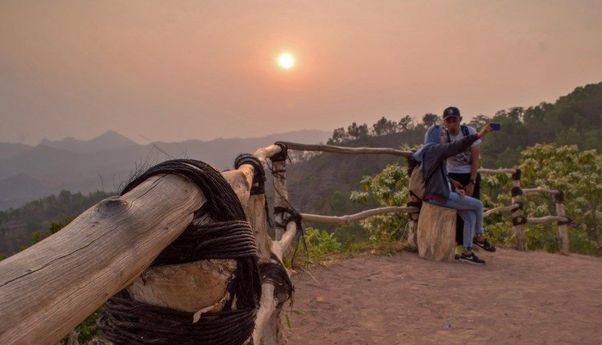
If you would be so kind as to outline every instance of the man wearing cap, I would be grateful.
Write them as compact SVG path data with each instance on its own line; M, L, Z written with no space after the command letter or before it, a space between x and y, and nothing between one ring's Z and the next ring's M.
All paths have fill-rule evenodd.
M480 150L479 146L482 140L476 140L468 149L461 153L447 159L447 166L448 176L456 189L463 189L464 193L469 196L480 199L480 182L481 178L478 172L480 165ZM462 119L459 109L453 105L445 109L443 113L443 121L447 132L445 142L454 142L460 140L465 137L477 133L475 128L461 124ZM490 244L481 234L476 233L475 244L489 251L495 251L495 247ZM463 224L462 219L458 216L457 225L456 238L458 243L462 243L462 234Z

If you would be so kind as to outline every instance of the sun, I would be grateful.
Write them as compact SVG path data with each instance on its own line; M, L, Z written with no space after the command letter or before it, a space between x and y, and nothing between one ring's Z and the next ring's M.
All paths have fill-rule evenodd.
M293 68L295 65L295 58L291 53L287 52L283 52L278 56L277 61L279 67L285 70L289 70Z

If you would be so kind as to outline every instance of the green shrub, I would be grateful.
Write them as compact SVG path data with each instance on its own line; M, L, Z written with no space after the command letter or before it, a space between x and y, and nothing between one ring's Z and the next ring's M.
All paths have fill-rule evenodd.
M307 248L306 253L311 263L321 260L326 254L336 253L340 252L342 247L341 243L337 241L334 234L312 227L305 228L305 240Z

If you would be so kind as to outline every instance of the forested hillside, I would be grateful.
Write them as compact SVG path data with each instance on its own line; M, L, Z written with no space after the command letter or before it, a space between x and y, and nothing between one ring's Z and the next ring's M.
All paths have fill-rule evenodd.
M572 93L559 98L554 104L546 103L526 108L516 107L500 111L491 120L502 124L502 132L498 135L493 136L485 142L482 148L484 166L493 167L517 165L520 151L525 148L540 143L556 143L560 145L577 145L580 150L595 149L602 152L602 83L598 83L576 88ZM483 122L488 121L486 117L480 116L471 122L479 127Z
M576 88L573 92L560 98L554 103L544 103L529 107L514 107L499 111L492 117L481 115L474 117L468 124L477 128L488 122L499 122L503 128L500 132L490 136L482 145L482 167L518 167L521 151L538 143L556 143L560 145L577 145L578 150L597 149L599 153L602 149L602 83L598 83ZM377 174L389 163L406 164L404 159L384 155L380 156L349 156L325 153L290 166L289 173L291 199L298 208L305 211L327 214L338 214L352 212L363 207L349 200L350 192L360 187L360 181L363 176ZM345 146L414 147L421 144L427 127L441 121L438 115L428 113L423 116L421 122L417 123L409 116L405 116L398 120L383 118L373 125L351 123L347 128L335 129L328 143Z
M520 153L538 143L557 143L549 151L561 145L576 145L575 151L591 149L602 150L602 82L577 88L571 93L560 98L553 104L545 103L527 108L515 107L500 111L490 118L483 115L476 116L469 124L478 128L490 121L502 123L502 130L489 137L482 145L483 167L517 167L521 164ZM288 170L290 197L294 206L301 211L338 215L354 212L376 204L378 200L369 197L366 205L350 199L352 191L366 188L366 181L362 184L363 177L379 174L388 164L405 165L405 159L386 155L345 155L324 153L293 163ZM22 247L31 244L32 234L36 231L47 231L49 224L76 215L110 194L98 192L85 196L64 191L57 195L35 201L15 210L0 212L0 254L9 255ZM409 116L404 116L397 120L391 120L383 117L373 125L352 123L346 128L336 128L327 143L335 145L385 147L410 149L421 144L426 128L440 121L438 115L427 113L418 124ZM598 240L596 217L583 221L592 239ZM30 181L26 183L7 183L6 188L20 188L25 191L36 186ZM4 156L16 156L26 151L24 147L14 146L4 152ZM586 209L591 217L600 209L599 204ZM267 143L265 137L253 143L258 147ZM14 181L27 181L27 176L16 175ZM602 188L590 187L593 195ZM578 177L572 176L571 184L577 184ZM171 144L170 149L177 151L178 144ZM64 149L61 145L56 144L52 149ZM576 198L578 194L568 191L570 196ZM579 187L579 193L585 192L586 187ZM561 188L566 189L570 185L564 184ZM594 157L598 154L594 152L588 155ZM574 207L578 211L585 206ZM214 144L219 147L219 140ZM98 176L87 176L92 179ZM287 138L293 141L297 138Z
M120 189L123 183L137 171L170 158L193 158L202 160L220 169L231 168L238 153L253 152L256 148L270 144L278 140L287 140L307 143L324 142L328 137L328 132L316 130L302 130L254 138L221 138L209 141L191 140L173 143L155 142L145 145L140 145L111 130L91 140L77 140L72 138L56 141L45 140L35 147L20 144L0 143L0 210L22 206L27 202L66 190L74 192L88 193L98 190L115 191Z
M110 196L111 194L99 191L85 195L78 193L72 193L68 191L62 191L58 194L30 202L20 208L4 211L0 211L0 257L10 255L32 244L33 240L32 236L36 231L41 234L48 231L51 223L56 222L62 222L66 219L74 218L85 210L102 200Z

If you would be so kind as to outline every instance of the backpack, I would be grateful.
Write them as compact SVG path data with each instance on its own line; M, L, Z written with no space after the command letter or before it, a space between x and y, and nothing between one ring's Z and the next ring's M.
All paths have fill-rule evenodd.
M461 125L461 131L464 137L469 136L470 134L467 126L465 125ZM447 132L448 142L451 142L451 138L448 130Z
M425 190L425 180L421 168L422 164L418 165L412 171L410 178L409 185L410 192L414 194L417 197L422 200L424 198Z
M464 138L465 137L470 135L470 133L468 127L465 125L461 125L461 132ZM451 137L449 133L449 131L447 131L448 144L449 143L451 143ZM472 159L472 157L470 154L468 157L468 163L471 163ZM470 153L470 148L469 150L468 148L466 152Z

